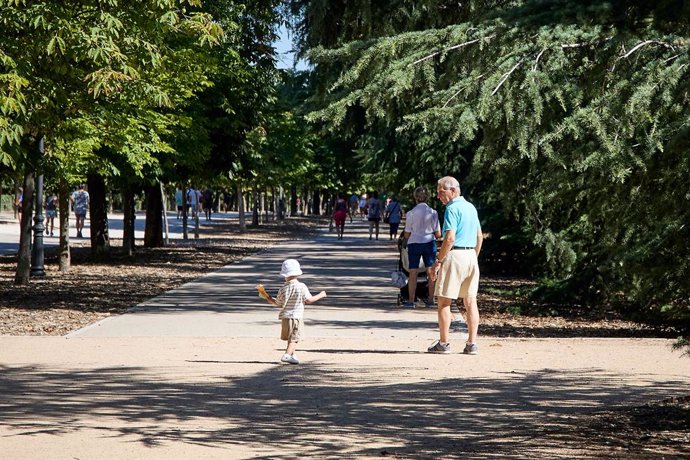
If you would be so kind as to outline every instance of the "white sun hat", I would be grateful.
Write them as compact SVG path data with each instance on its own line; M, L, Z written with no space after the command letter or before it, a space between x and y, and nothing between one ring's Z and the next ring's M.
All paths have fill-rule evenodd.
M294 259L288 259L283 262L280 274L284 277L297 276L302 275L302 271L300 265L298 261Z

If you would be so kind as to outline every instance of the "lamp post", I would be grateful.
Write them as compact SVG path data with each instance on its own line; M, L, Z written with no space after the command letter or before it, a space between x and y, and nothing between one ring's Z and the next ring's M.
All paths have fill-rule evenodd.
M43 236L45 231L43 209L43 174L37 176L36 197L36 206L34 218L34 235L31 257L31 265L30 276L35 277L40 277L46 275L44 268L44 255ZM44 153L44 139L42 135L38 140L39 166L42 162Z

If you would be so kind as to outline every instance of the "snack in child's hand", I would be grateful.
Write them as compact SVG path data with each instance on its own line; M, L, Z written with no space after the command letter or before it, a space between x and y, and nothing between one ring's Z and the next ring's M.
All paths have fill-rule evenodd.
M258 291L258 296L264 299L268 299L269 297L268 293L267 293L263 284L259 284L255 286Z

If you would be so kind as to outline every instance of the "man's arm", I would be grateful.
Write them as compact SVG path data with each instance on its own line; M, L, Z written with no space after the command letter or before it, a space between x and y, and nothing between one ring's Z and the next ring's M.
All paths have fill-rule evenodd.
M479 228L477 232L477 244L475 248L475 251L477 255L478 256L481 250L483 242L483 234L481 230L481 228Z
M441 247L438 253L436 262L440 265L445 259L453 248L455 240L455 230L447 230L444 237Z
M454 244L455 238L455 230L447 230L444 237L441 247L438 252L436 260L433 266L431 267L429 275L432 280L436 280L437 271L440 267L442 263L449 254Z

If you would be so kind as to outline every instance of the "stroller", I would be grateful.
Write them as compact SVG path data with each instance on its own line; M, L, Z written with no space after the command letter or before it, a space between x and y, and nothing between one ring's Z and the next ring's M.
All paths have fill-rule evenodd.
M408 280L409 276L409 261L406 242L403 238L399 238L398 243L399 257L398 262L397 273L403 275L396 275L396 272L393 272L393 281L399 289L399 293L397 299L397 306L400 307L402 303L409 300ZM413 302L419 300L426 300L429 294L426 270L423 261L420 261L420 265L417 271L417 284L415 294L416 299L411 299Z
M398 270L392 274L393 283L400 289L397 298L397 306L400 307L402 303L409 300L408 280L409 276L409 260L406 243L402 237L398 241L399 258L398 261ZM467 332L467 324L463 315L464 307L461 300L453 299L451 303L451 311L453 314L451 329L466 334ZM413 302L427 299L429 295L428 282L426 270L423 260L420 260L420 265L417 271L417 285Z

